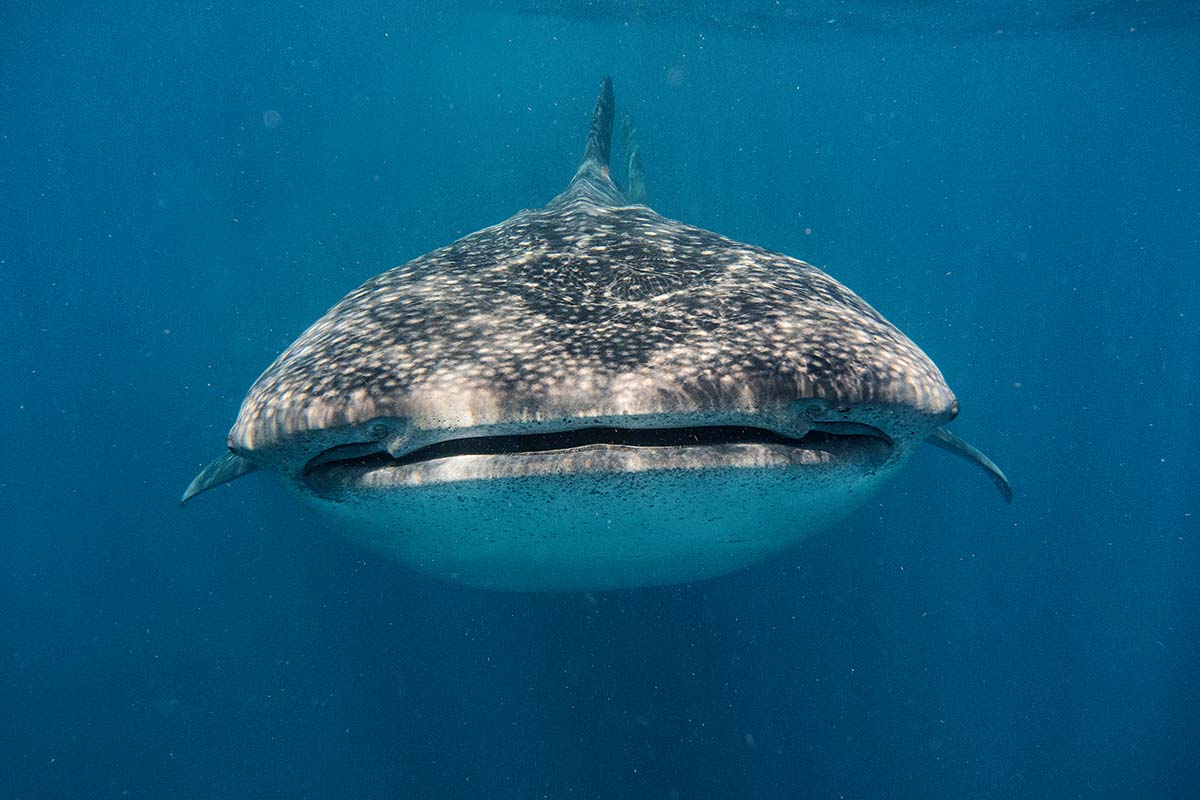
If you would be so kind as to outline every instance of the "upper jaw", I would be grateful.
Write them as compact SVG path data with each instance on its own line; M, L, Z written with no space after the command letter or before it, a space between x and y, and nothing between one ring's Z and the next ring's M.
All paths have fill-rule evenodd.
M447 438L505 434L586 426L671 427L694 425L754 425L800 437L817 420L867 422L885 415L876 426L889 431L892 415L925 419L942 416L953 403L953 396L940 377L898 368L884 376L850 368L819 382L784 364L774 371L739 367L734 356L703 370L693 363L691 375L677 362L611 373L599 368L551 362L503 376L476 364L453 364L419 380L402 375L392 387L391 379L374 376L336 392L322 385L308 386L316 379L271 369L256 382L243 402L230 436L230 447L246 454L316 446L317 453L336 444L387 440L386 449L393 455ZM703 352L695 357L705 364Z
M357 425L317 431L303 431L276 446L245 456L290 475L306 488L324 494L336 483L367 482L377 487L425 482L557 474L643 472L656 469L697 469L717 467L800 466L841 461L873 469L887 460L907 440L938 424L905 407L832 408L818 400L806 400L778 409L635 416L615 415L549 420L522 420L465 428L425 428L406 419L380 418Z

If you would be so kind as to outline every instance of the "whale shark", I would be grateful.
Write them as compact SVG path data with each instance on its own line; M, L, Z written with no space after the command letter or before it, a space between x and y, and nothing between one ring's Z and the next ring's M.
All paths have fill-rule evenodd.
M626 136L627 189L618 188L610 169L615 108L612 81L605 77L596 100L582 159L566 189L543 207L527 210L372 278L338 301L266 369L245 395L223 454L190 482L181 501L259 469L272 473L301 500L320 510L332 528L422 573L485 588L515 591L608 590L689 582L725 574L764 560L844 518L882 487L926 441L980 466L1010 502L1013 493L1002 471L988 457L944 428L958 414L958 403L935 364L908 337L844 285L808 263L661 216L639 201L645 182L635 138Z

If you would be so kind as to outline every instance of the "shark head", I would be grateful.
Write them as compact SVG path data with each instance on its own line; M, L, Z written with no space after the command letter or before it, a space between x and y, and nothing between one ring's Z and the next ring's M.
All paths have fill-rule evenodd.
M723 574L774 554L845 516L883 485L926 439L983 465L1006 493L1004 477L986 457L942 428L957 414L957 401L936 366L911 340L850 290L810 264L665 218L623 196L608 174L613 107L611 82L604 79L583 160L568 188L545 207L526 211L373 278L347 295L297 339L250 388L229 437L229 452L196 477L183 499L258 468L273 472L295 493L324 512L336 528L416 569L478 586L515 590L609 589L682 582Z

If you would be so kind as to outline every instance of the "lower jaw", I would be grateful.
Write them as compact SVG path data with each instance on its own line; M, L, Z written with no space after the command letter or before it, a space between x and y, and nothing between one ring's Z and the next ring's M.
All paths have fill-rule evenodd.
M819 446L804 447L752 443L670 447L639 447L619 445L593 445L565 450L538 452L461 455L398 465L389 461L331 462L305 473L302 480L309 491L332 500L355 493L426 486L434 484L564 476L618 476L660 471L795 469L820 469L868 473L880 469L894 457L893 445L875 438L846 436L828 439Z
M339 532L421 573L469 585L505 591L564 591L609 590L691 582L732 572L777 554L851 513L888 479L905 459L882 442L869 459L859 450L855 459L828 452L779 452L772 446L727 445L735 452L688 452L689 461L672 458L669 469L655 465L672 454L637 451L661 448L603 448L581 452L511 456L465 456L361 473L330 496L305 488L301 493L321 510ZM322 475L336 480L341 466Z

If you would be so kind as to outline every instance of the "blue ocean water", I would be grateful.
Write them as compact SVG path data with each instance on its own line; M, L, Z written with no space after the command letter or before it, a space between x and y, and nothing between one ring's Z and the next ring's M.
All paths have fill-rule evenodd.
M0 376L4 447L0 468L0 798L646 797L1180 798L1200 796L1200 503L1195 466L1200 455L1200 13L1185 2L707 4L506 2L330 8L281 2L199 7L107 1L88 6L10 4L0 11ZM219 453L242 395L257 373L312 320L363 279L555 195L578 161L597 80L607 72L639 125L652 205L663 214L811 261L851 286L915 339L941 367L964 409L954 428L1002 463L1018 493L1009 507L976 471L932 448L854 517L777 559L729 577L680 587L595 594L527 595L484 592L419 577L331 535L266 476L252 476L180 510L176 499L202 463Z

